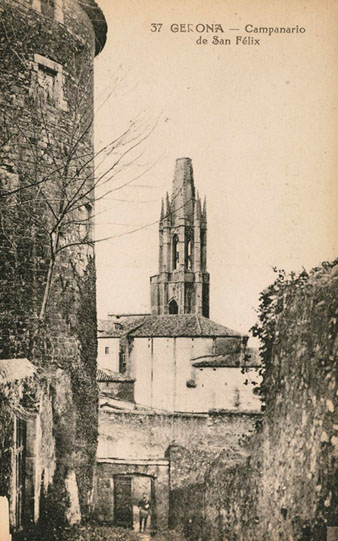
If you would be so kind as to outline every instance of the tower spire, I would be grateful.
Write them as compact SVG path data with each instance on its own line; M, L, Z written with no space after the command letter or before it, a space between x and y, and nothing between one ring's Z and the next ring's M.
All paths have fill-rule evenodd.
M165 216L169 221L171 211L171 207L170 203L169 194L170 193L166 192L166 207Z
M154 315L169 314L199 314L209 317L209 274L206 269L206 202L204 198L203 211L199 194L195 191L192 162L190 158L180 158L176 160L171 200L167 192L161 203L159 258L159 274L151 277L151 310Z
M202 217L202 221L206 223L207 221L207 207L206 198L204 195L203 208Z

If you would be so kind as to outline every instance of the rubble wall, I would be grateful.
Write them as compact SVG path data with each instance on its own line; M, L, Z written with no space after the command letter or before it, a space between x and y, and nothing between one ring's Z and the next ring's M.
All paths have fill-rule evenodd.
M255 330L262 341L263 371L262 396L266 403L263 425L251 441L251 453L235 467L229 466L226 460L219 460L207 473L205 480L205 498L204 511L206 519L203 534L208 539L246 540L251 539L270 540L317 541L332 538L338 524L337 513L337 461L338 455L337 386L338 264L324 264L309 273L288 277L281 271L276 282L261 294L260 321Z

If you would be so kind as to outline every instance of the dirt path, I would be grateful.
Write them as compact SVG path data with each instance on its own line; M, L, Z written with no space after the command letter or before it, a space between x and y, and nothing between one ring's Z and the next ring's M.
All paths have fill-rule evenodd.
M145 533L138 533L138 536L140 540L145 541L149 541L151 540L151 536L149 534Z

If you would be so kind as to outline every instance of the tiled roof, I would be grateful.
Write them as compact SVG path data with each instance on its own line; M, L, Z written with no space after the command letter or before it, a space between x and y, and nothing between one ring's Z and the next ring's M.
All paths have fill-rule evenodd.
M133 383L135 380L129 377L117 372L107 369L101 370L103 369L98 369L97 372L97 381L100 382L126 382Z
M120 337L123 333L123 326L119 323L112 322L110 319L100 319L99 318L97 328L98 326L98 333L99 337Z
M200 315L195 315L184 314L180 315L146 316L135 320L125 327L125 332L131 336L138 337L179 337L218 336L235 337L242 338L241 334Z

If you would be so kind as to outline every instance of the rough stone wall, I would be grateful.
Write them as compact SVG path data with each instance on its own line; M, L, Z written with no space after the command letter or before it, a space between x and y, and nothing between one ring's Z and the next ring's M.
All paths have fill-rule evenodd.
M0 353L2 358L25 356L36 364L53 371L62 368L68 376L67 393L62 395L60 386L56 386L57 400L67 402L67 408L74 408L75 414L70 419L71 427L66 428L55 410L53 419L57 442L57 472L61 472L58 481L64 487L67 461L73 465L79 486L82 511L86 512L92 481L97 435L96 339L95 263L93 247L90 242L90 215L93 205L93 140L92 125L93 103L93 63L95 48L93 27L88 17L76 0L63 0L63 24L54 18L43 15L27 0L0 0L1 93L0 106L1 128L0 159L1 214L0 245L1 254L0 307L1 326ZM60 224L61 210L69 199L74 202ZM81 186L83 197L76 200L77 189ZM62 448L64 438L71 440Z
M250 456L242 459L235 469L225 461L218 461L208 473L205 485L205 513L208 518L203 533L209 539L245 540L250 539L271 540L313 541L329 539L337 533L338 485L337 464L338 448L337 389L338 267L337 262L333 265L327 264L299 276L286 277L282 271L276 282L261 294L260 323L256 329L262 340L263 370L263 381L261 388L266 405L263 426L252 439Z
M267 367L264 383L266 398L266 409L263 435L262 489L260 501L261 517L258 530L263 539L271 539L272 532L276 539L325 539L326 526L338 526L337 512L338 508L338 402L337 398L338 354L338 264L312 270L311 274L292 281L280 288L278 300L282 301L277 313L271 362Z

